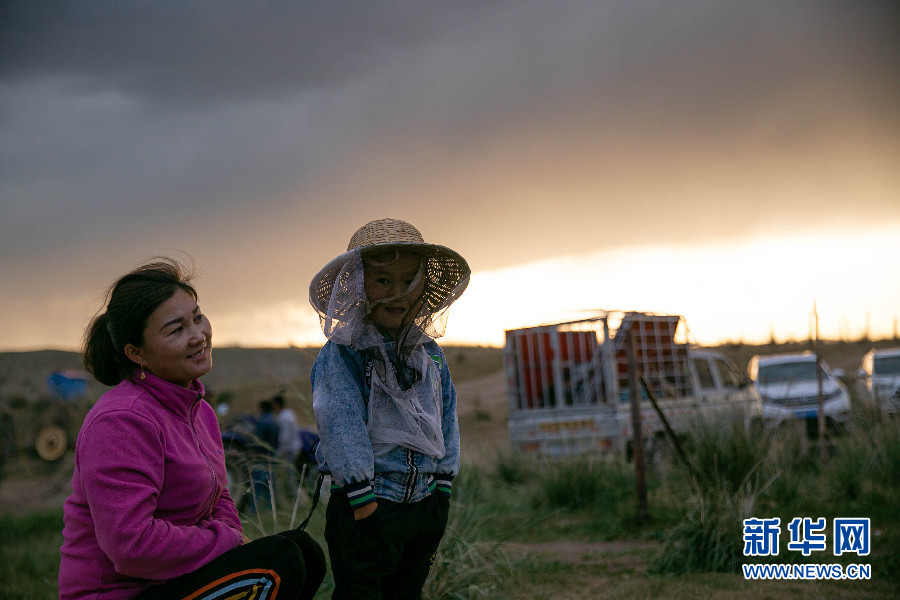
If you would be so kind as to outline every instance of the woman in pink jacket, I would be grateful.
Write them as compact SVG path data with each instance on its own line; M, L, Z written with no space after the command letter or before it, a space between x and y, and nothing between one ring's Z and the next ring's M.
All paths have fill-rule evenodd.
M59 600L214 598L279 599L312 598L325 576L325 560L321 548L306 532L295 530L251 541L243 533L237 510L227 490L223 449L215 413L205 399L200 378L212 368L211 326L197 304L197 295L180 263L163 258L126 274L109 289L107 311L94 319L86 334L84 359L86 368L103 384L115 387L102 396L88 414L77 439L71 496L65 502L59 585Z

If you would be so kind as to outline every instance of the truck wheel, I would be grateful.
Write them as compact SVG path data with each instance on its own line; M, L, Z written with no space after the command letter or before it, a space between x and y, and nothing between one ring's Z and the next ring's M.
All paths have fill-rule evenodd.
M68 436L65 430L61 427L57 425L48 425L43 427L39 430L35 439L34 447L37 454L41 459L47 462L56 462L64 456L68 446Z

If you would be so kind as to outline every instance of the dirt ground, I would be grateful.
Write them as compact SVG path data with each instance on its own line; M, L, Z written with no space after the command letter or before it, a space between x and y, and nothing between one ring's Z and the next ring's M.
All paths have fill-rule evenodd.
M57 463L49 466L38 459L24 454L9 458L3 470L3 477L0 481L0 515L20 515L54 509L61 506L71 490L71 480L74 463L74 454L70 451Z
M457 397L457 411L460 425L461 453L463 462L480 463L494 459L498 453L510 448L507 426L508 406L506 391L505 374L501 372L462 382L456 385Z

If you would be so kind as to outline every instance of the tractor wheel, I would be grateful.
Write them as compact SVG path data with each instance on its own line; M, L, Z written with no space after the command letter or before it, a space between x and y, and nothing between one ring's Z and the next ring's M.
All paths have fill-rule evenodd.
M34 446L37 455L43 460L51 463L60 460L65 454L68 448L68 436L65 430L61 427L57 425L48 425L41 428L36 435Z

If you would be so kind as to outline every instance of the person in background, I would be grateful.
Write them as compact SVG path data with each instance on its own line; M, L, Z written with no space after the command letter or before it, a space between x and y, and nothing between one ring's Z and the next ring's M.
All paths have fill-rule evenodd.
M258 413L254 426L254 440L251 447L252 463L251 468L252 494L244 497L243 505L238 508L242 510L256 511L259 506L272 507L272 493L278 479L275 474L277 463L275 457L279 440L279 428L274 415L274 404L269 400L261 400L258 404Z
M296 493L300 474L294 470L299 452L301 448L301 440L299 430L299 424L296 414L292 409L285 406L284 392L280 392L271 399L274 410L279 431L276 455L284 466L285 478L285 486L289 493Z
M331 473L333 484L326 511L325 533L335 585L333 599L419 599L447 523L452 482L459 469L459 438L455 390L444 355L434 338L442 336L448 308L468 285L470 271L465 259L449 248L425 243L419 231L408 223L387 218L366 224L352 236L347 251L328 263L310 283L310 301L318 313L327 340L312 368L313 407L320 439L317 454L321 471Z
M244 535L236 507L227 490L223 447L215 413L204 398L205 390L199 379L212 368L212 328L197 302L198 296L183 265L163 257L139 267L118 279L109 289L105 311L94 318L85 332L84 365L101 383L113 387L99 399L86 416L76 442L72 492L64 503L64 523L59 576L59 600L150 600L180 598L210 600L227 595L250 599L312 599L325 575L325 559L321 548L306 532L293 530L251 541Z
M255 435L257 439L258 453L265 456L272 456L276 455L280 437L279 427L274 414L274 404L269 400L261 400L258 404L258 414L255 425Z

